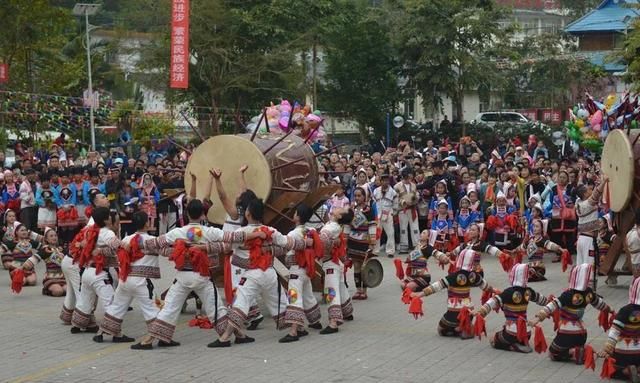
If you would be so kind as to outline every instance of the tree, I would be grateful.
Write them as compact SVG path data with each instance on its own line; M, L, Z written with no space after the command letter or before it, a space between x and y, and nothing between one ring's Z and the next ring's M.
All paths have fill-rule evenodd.
M508 65L501 71L503 80L502 88L505 108L522 108L541 107L562 108L570 106L583 96L584 91L597 86L599 80L607 75L601 68L592 65L588 60L574 55L576 48L574 42L562 35L554 34L545 34L538 36L528 37L521 41L509 42L509 48Z
M600 4L603 0L560 0L559 2L561 8L569 11L572 16L576 19L582 16L592 9Z
M626 81L632 84L636 91L640 90L640 18L636 18L633 22L627 35L624 46L622 57L628 64L626 76ZM636 4L636 8L639 8Z
M497 73L495 55L492 49L496 42L505 39L508 35L508 30L501 27L500 20L504 20L507 15L504 9L496 7L493 1L479 0L436 0L432 1L412 0L395 0L388 3L392 10L390 19L396 26L395 38L403 65L403 73L417 88L418 93L422 96L425 108L429 107L442 108L442 95L449 97L453 103L455 118L464 122L463 104L465 91L488 87L496 80Z
M326 59L325 90L323 94L324 106L330 110L345 111L359 123L361 138L365 143L368 135L367 128L372 126L381 134L385 113L391 110L399 95L397 80L400 70L396 58L396 52L391 43L388 26L380 21L381 14L378 9L368 7L364 1L348 1L343 3L344 7L341 17L335 19L326 37Z

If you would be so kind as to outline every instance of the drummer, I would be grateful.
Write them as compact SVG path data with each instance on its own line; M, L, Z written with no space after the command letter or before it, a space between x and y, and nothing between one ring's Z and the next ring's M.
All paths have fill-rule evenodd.
M631 263L632 271L634 279L640 278L640 208L635 210L635 226L627 233L625 247L629 253L631 258Z
M595 250L594 243L597 236L598 226L599 208L601 197L605 187L609 183L609 178L603 174L600 179L599 185L592 190L590 186L584 185L580 185L576 191L577 199L576 204L576 213L578 220L578 229L577 251L576 264L581 264L586 263L593 264L594 260Z
M225 220L223 226L223 231L234 231L246 225L244 214L249 203L257 197L253 191L247 188L245 174L248 169L248 165L244 164L239 168L238 186L240 191L233 201L227 194L221 181L222 173L221 169L213 169L211 172L215 181L216 190L219 198L226 213ZM232 289L235 291L248 267L249 260L246 253L231 250L226 257L230 257L231 279ZM255 330L264 319L256 300L251 305L248 316L249 323L246 330Z
M367 285L361 274L363 264L367 258L373 256L373 249L376 244L376 226L375 215L366 200L366 193L364 189L360 187L356 187L354 191L354 204L353 208L354 214L354 218L348 228L347 255L352 262L354 267L354 279L357 290L353 297L354 300L367 300Z

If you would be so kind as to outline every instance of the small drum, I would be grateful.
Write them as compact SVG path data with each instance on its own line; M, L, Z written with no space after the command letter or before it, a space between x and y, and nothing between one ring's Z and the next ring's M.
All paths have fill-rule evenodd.
M362 267L362 276L365 286L370 288L374 288L380 285L383 279L384 272L382 265L378 259L374 258L368 258L365 262Z
M621 129L616 129L610 131L607 137L602 154L601 169L611 180L608 185L608 190L611 210L615 212L621 212L628 206L632 199L636 199L640 200L640 143L637 142L640 136L637 130L632 132L627 136L626 131Z

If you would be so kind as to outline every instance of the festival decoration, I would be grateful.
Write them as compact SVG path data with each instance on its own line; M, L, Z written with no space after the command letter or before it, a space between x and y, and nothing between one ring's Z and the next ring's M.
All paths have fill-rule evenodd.
M263 113L252 118L245 128L248 133L254 133L257 128L257 133L278 135L285 134L294 134L304 139L308 143L312 143L325 137L325 133L322 125L323 119L320 111L316 110L312 112L311 106L307 105L302 106L296 102L292 105L288 100L284 99L277 105L272 103L268 106L264 108Z
M640 109L637 96L632 98L627 92L619 100L613 93L600 101L595 100L588 92L585 96L585 101L568 110L569 119L565 123L566 134L568 138L589 151L600 154L609 131L613 129L637 129L640 117Z

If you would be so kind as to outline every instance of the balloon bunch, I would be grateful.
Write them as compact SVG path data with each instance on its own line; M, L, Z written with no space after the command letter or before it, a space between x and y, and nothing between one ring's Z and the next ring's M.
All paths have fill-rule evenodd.
M257 128L259 133L264 134L268 133L278 135L288 133L292 130L296 130L293 133L312 142L324 138L325 134L322 128L322 123L323 119L319 111L311 112L311 106L307 105L302 106L296 102L292 105L288 100L284 99L277 105L271 104L265 108L264 114L253 117L246 127L246 132L253 133Z
M634 128L638 128L638 118L640 118L640 108L638 105L638 98L631 100L629 94L625 93L619 100L614 94L611 94L601 101L596 101L591 95L586 94L585 102L577 105L572 109L569 110L569 121L565 121L565 126L568 138L585 148L593 152L598 153L602 151L603 144L610 130L615 129Z

